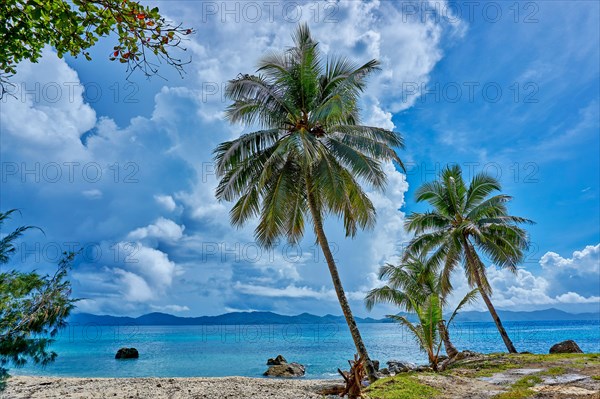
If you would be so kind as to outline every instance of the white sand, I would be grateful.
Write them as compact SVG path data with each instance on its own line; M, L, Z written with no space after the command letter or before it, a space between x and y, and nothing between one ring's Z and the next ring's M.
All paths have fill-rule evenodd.
M236 399L240 398L265 399L320 399L324 397L316 392L322 389L342 382L331 380L282 379L267 379L236 377L211 378L73 378L16 376L9 379L6 391L0 394L0 399L52 399L57 398L88 399L113 398L124 399Z

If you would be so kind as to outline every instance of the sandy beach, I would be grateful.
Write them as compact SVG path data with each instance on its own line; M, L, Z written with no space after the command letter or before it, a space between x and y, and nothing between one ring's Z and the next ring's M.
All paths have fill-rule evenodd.
M274 399L278 398L295 399L320 399L324 396L317 393L320 389L335 384L335 380L306 380L302 379L292 380L236 377L210 378L74 378L14 376L9 379L7 390L0 397L4 399L57 399L61 398L84 399L124 398L131 399L240 399L244 398L261 399Z

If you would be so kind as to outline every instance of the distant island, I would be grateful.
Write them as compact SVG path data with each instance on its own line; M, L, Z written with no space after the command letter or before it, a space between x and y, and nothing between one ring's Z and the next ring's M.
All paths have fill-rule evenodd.
M169 314L156 312L147 314L137 317L128 317L104 315L97 315L86 313L77 313L70 316L69 323L76 324L121 325L233 325L246 324L250 325L273 324L312 324L335 323L345 323L344 317L340 316L329 315L321 316L305 313L294 316L281 315L273 312L233 312L215 316L187 317L181 317ZM513 322L518 321L580 321L600 320L600 312L592 313L570 313L552 308L551 309L532 311L498 311L503 321ZM489 312L466 311L460 313L455 320L459 322L492 322ZM391 319L357 318L357 323L391 323ZM409 318L413 315L401 313Z

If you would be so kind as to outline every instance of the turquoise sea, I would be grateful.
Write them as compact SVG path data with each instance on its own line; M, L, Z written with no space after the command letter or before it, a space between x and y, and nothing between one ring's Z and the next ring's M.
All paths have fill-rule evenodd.
M55 362L45 368L31 365L11 370L11 374L86 377L192 377L240 376L260 377L265 370L266 359L281 354L289 360L307 365L307 378L335 378L337 367L346 367L355 350L350 336L344 324L328 324L193 326L101 326L92 324L83 326L70 326L61 332L52 348L60 355ZM600 321L548 321L544 322L506 322L505 326L518 350L546 354L552 344L568 339L576 340L584 352L600 352ZM393 359L424 363L426 359L414 340L404 329L394 323L360 324L361 332L372 357L383 362ZM484 353L501 352L505 349L493 323L463 323L452 325L451 336L456 347L460 350L467 349ZM138 360L114 360L117 349L124 346L135 347L141 352Z

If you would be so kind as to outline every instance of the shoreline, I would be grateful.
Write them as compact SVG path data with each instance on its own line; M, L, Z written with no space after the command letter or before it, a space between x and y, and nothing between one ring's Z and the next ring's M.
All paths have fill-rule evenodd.
M416 370L397 373L393 376L381 379L364 392L373 399L401 398L406 399L455 399L459 398L480 399L511 399L533 397L540 399L598 399L600 394L600 353L572 353L568 354L501 354L468 356L453 363L442 374L426 370ZM329 393L340 391L330 388L344 386L342 380L321 380L243 377L113 378L14 376L9 379L6 391L0 393L0 398L21 399L104 399L113 398L136 399L332 399L338 397Z
M324 396L318 393L321 389L342 383L342 379L296 379L241 377L181 377L165 378L143 377L100 378L25 376L14 375L8 379L7 389L0 396L15 399L61 399L67 397L98 399L111 398L169 399L182 398L207 399L224 398L282 399L286 398L303 399L320 399Z

